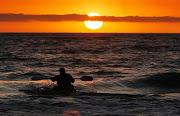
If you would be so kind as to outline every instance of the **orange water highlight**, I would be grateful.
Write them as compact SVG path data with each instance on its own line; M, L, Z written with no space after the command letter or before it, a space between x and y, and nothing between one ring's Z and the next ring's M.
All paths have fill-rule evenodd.
M91 84L89 85L93 84L93 81L85 81L86 84Z
M93 81L86 81L84 82L85 84L88 88L87 87L87 92L92 93L97 92L97 91L93 84Z
M40 84L48 86L54 85L57 83L54 83L48 80L32 81L2 81L1 79L0 84L23 84L28 86L32 86L36 84Z

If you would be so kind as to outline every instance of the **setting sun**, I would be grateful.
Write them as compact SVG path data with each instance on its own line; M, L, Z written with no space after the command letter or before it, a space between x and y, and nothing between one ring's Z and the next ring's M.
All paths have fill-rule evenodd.
M103 21L85 21L85 25L87 28L95 30L101 28L103 24ZM95 16L101 16L97 13L90 13L88 16L90 17Z

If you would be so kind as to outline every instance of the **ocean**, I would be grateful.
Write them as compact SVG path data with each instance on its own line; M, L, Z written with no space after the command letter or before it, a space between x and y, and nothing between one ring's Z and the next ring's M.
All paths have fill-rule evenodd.
M59 116L166 116L176 116L180 115L180 42L180 34L95 34L85 34L81 33L77 34L69 33L1 33L0 36L0 115L3 116ZM59 74L58 69L61 68L65 68L67 73L71 74L75 78L79 78L83 76L91 76L95 79L91 82L86 82L76 79L74 86L78 93L70 95L54 95L37 92L44 88L51 88L57 83L54 83L49 80L32 80L32 78L48 78ZM26 90L32 91L32 93L23 92Z

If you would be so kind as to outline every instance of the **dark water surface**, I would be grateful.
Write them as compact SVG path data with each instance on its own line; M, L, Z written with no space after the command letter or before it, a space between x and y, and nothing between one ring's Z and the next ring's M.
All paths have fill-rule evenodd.
M145 116L154 115L171 115L175 116L180 114L180 83L180 34L59 34L47 33L31 34L1 33L0 38L0 115L61 115L65 112L71 110L76 110L83 116L128 116L141 115ZM80 93L71 95L71 96L31 94L27 94L18 90L28 90L33 91L43 87L52 88L56 84L47 80L43 81L32 81L32 78L36 78L51 77L57 74L59 67L64 67L75 79L85 75L92 76L96 79L90 83L86 83L76 79L75 87Z

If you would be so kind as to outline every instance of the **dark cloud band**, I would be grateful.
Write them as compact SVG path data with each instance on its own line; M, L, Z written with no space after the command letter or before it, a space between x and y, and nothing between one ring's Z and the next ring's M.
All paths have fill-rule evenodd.
M97 21L114 22L180 22L180 17L172 17L168 16L162 17L150 17L132 16L119 17L111 16L107 16L93 17L89 17L86 15L75 14L57 15L35 15L17 14L0 14L0 21L10 22L17 21L45 21L52 22L69 21L84 21L88 20Z

